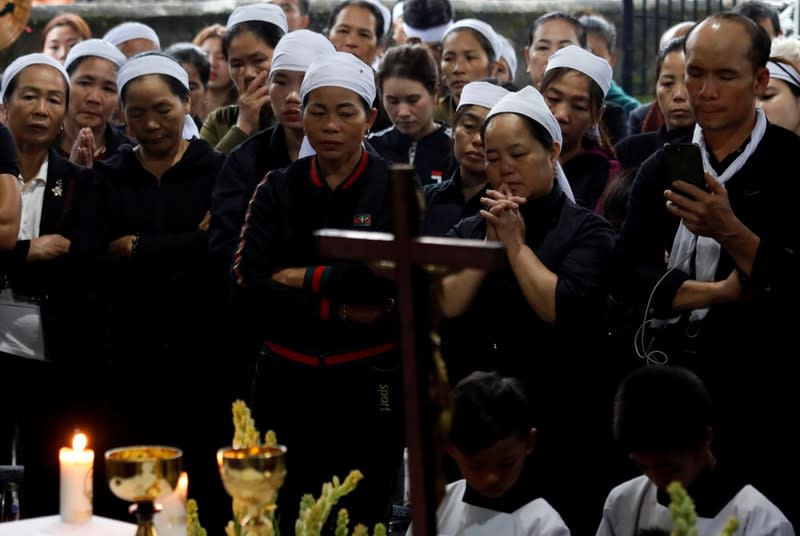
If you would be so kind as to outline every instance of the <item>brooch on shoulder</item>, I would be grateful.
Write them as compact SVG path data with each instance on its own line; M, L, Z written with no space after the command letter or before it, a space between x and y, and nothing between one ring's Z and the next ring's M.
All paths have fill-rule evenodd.
M56 183L51 190L52 194L56 197L61 197L63 193L63 181L60 177L59 179L57 179Z

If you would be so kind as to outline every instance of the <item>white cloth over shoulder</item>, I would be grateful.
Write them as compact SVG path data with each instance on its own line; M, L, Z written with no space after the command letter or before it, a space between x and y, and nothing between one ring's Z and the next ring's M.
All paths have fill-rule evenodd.
M127 58L118 48L106 40L93 38L82 41L71 48L67 56L63 67L68 70L71 65L80 58L89 57L98 57L111 62L118 68L124 64Z
M528 503L512 513L504 513L465 503L462 499L466 488L466 483L464 479L448 484L443 498L437 510L437 531L440 536L568 536L570 532L560 515L546 500L539 498ZM406 536L413 535L413 527L410 527Z
M674 239L668 262L668 268L677 267L688 274L693 274L695 279L701 281L713 281L719 261L721 246L717 241L709 237L698 236L690 232L681 221ZM756 150L765 133L767 122L763 109L756 107L756 123L751 135L750 140L744 150L727 168L720 177L709 163L708 153L700 125L696 125L692 141L700 146L704 170L712 175L723 185L742 168L749 158ZM690 314L690 321L699 321L707 315L710 306L693 310Z
M550 110L540 92L532 86L527 86L519 91L506 94L491 110L484 121L488 121L492 116L503 113L514 113L524 115L542 126L554 140L561 146L563 141L560 125ZM569 199L574 202L574 194L559 162L556 163L556 179L562 190Z
M645 476L639 476L614 488L607 497L604 507L602 520L595 536L635 536L645 529L655 529L670 533L673 525L671 514L668 508L657 502L657 487ZM795 533L790 522L778 508L753 486L746 485L713 517L697 517L698 536L718 536L731 516L737 516L740 528L734 533L738 536L794 536Z
M549 59L545 71L546 72L556 68L567 68L579 71L593 80L601 89L604 96L608 93L611 84L613 73L612 69L606 60L576 45L570 45L555 52Z
M104 35L102 39L116 46L134 39L146 39L152 42L160 49L160 41L158 36L154 29L147 25L139 22L129 21L120 24L112 28Z
M335 48L331 41L321 34L305 29L298 29L283 36L274 49L269 77L272 78L274 73L278 71L284 71L305 72L316 58L321 55L336 52Z

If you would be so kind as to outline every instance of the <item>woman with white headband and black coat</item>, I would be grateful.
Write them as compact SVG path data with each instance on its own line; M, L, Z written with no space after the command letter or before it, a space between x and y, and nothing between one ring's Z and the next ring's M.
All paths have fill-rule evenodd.
M432 236L443 236L462 219L477 214L481 207L480 199L484 196L487 185L485 166L480 129L486 116L493 105L509 92L518 89L511 84L492 79L469 83L464 87L454 119L452 129L451 150L455 169L447 179L437 184L424 185L425 208L420 234Z
M441 69L444 86L449 93L440 100L435 115L436 119L451 125L463 88L467 83L477 81L494 75L498 61L502 53L502 44L501 39L490 25L482 21L470 18L460 20L449 26L442 39Z
M610 86L612 70L607 61L578 46L571 45L557 51L549 58L540 86L541 92L561 128L563 139L560 163L573 191L577 203L601 214L603 193L615 178L620 166L614 158L614 151L606 134L601 120L604 112L604 100Z
M202 139L183 139L184 123L193 121L187 114L189 100L188 78L184 69L172 58L162 53L150 52L131 58L119 71L117 83L127 123L138 143L135 147L124 145L112 159L94 164L96 171L105 184L108 254L117 260L118 272L114 278L112 320L112 345L116 346L115 355L124 363L125 356L157 360L165 352L174 358L197 350L207 343L197 340L197 322L208 316L204 287L207 283L207 232L210 216L210 192L224 158ZM127 335L135 325L138 335L133 342Z
M336 51L329 40L321 34L302 29L290 33L283 37L275 49L268 81L272 114L277 121L277 125L258 132L230 152L216 182L212 195L212 210L209 234L210 253L220 273L220 283L227 287L230 269L248 204L257 186L269 171L283 168L298 159L304 134L301 110L300 89L306 71L313 60L321 54Z
M4 269L6 288L0 309L0 351L27 357L58 360L77 356L72 345L81 332L72 330L80 326L78 310L85 305L86 264L99 247L99 236L92 221L97 209L97 191L91 171L68 162L52 146L61 130L69 100L69 78L62 65L44 54L30 54L16 59L5 71L2 84L3 103L7 116L7 122L17 147L20 186L22 193L22 215L16 244L13 250L0 254L0 264ZM90 360L92 338L87 338L79 354Z
M61 63L46 55L37 53L19 57L5 69L0 91L13 140L3 135L2 180L14 173L16 204L21 203L21 217L17 214L14 249L0 253L0 353L0 376L4 378L4 393L17 413L15 425L20 464L25 464L25 485L38 491L23 504L27 516L46 515L58 501L58 492L49 485L58 479L58 469L47 462L53 457L49 446L84 419L85 415L69 414L75 402L84 396L88 384L81 379L95 366L101 340L95 303L91 298L94 288L92 264L100 246L96 217L98 193L91 170L71 163L59 155L53 144L62 126L69 99L69 78ZM14 161L7 159L15 144L17 149ZM9 354L26 359L9 359Z
M439 78L436 65L429 51L420 45L403 45L391 48L384 56L376 75L377 88L383 105L393 125L386 129L370 135L369 142L382 157L394 163L408 163L414 166L421 185L440 183L445 178L451 168L451 142L449 129L440 122L434 121L433 114L438 100Z
M191 470L202 465L202 456L212 455L212 442L224 440L208 429L199 437L200 421L223 419L229 414L229 402L208 393L223 393L227 387L223 355L219 350L218 315L209 299L208 231L211 188L225 158L206 141L195 137L187 141L183 134L185 125L194 122L189 114L189 89L187 72L172 57L160 52L147 52L130 58L118 72L117 85L127 125L137 141L137 146L123 145L111 159L95 162L94 167L104 187L105 228L108 261L107 274L107 302L108 372L116 381L107 387L108 413L125 415L126 427L112 431L116 444L156 442L181 446L187 450L184 461L200 494L212 493L212 480L205 481L205 470ZM192 411L178 413L168 400L183 399ZM192 383L181 380L189 366L192 370ZM130 396L126 391L139 389L142 395Z
M249 206L233 268L235 289L249 302L264 341L253 387L253 406L258 429L274 429L280 442L289 446L294 465L301 468L283 487L278 498L282 532L290 532L301 496L337 475L342 477L356 467L366 476L354 493L341 500L352 521L369 525L386 519L390 502L390 484L402 457L402 404L393 283L374 274L365 263L321 257L313 232L325 228L388 232L390 228L390 187L386 161L365 151L361 143L376 116L374 75L370 67L350 53L334 52L316 58L306 72L301 88L304 131L316 155L299 159L285 169L270 172L257 189Z
M122 134L109 123L118 103L117 74L119 67L126 61L126 57L113 45L101 39L89 39L79 43L72 48L67 56L64 66L70 77L70 101L64 121L64 128L55 142L61 155L80 165L91 167L95 159L102 160L112 156L122 144L133 144L133 140Z
M614 231L605 220L573 202L565 191L566 180L560 168L561 130L538 91L531 86L505 96L491 109L482 127L483 146L490 189L482 200L484 208L478 215L462 220L448 236L499 241L504 245L508 267L496 273L467 269L444 278L442 308L446 318L469 313L474 323L462 332L464 351L474 354L469 358L480 367L522 379L539 414L537 455L545 466L540 470L543 495L559 512L575 534L584 534L596 522L591 515L606 493L602 479L582 484L580 493L571 482L563 483L563 467L567 464L580 475L585 464L602 452L605 409L613 392L603 393L603 359L597 354L605 339L601 323L607 289L608 272L614 245Z

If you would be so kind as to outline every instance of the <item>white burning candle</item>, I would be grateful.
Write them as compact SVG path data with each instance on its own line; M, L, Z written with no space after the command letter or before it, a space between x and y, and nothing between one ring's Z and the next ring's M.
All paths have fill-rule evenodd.
M66 447L61 448L59 452L60 472L60 513L62 521L66 523L83 523L89 521L92 516L92 483L94 455L94 450L86 449L87 437L84 433L76 433L73 438L72 448Z
M162 504L162 510L155 516L154 521L158 534L162 536L185 536L186 532L186 505L188 494L188 475L185 471L181 473L175 491L159 502Z

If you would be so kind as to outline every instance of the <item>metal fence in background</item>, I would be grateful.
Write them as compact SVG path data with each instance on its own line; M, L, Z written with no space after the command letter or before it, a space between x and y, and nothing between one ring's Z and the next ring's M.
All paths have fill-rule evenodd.
M624 61L621 82L624 89L631 95L646 96L653 94L655 82L655 59L658 52L659 42L662 33L675 24L685 21L698 21L710 14L733 7L739 0L623 0L623 27L621 43ZM768 2L777 8L780 14L781 25L785 34L800 34L797 30L799 9L797 5L800 0L777 0Z

